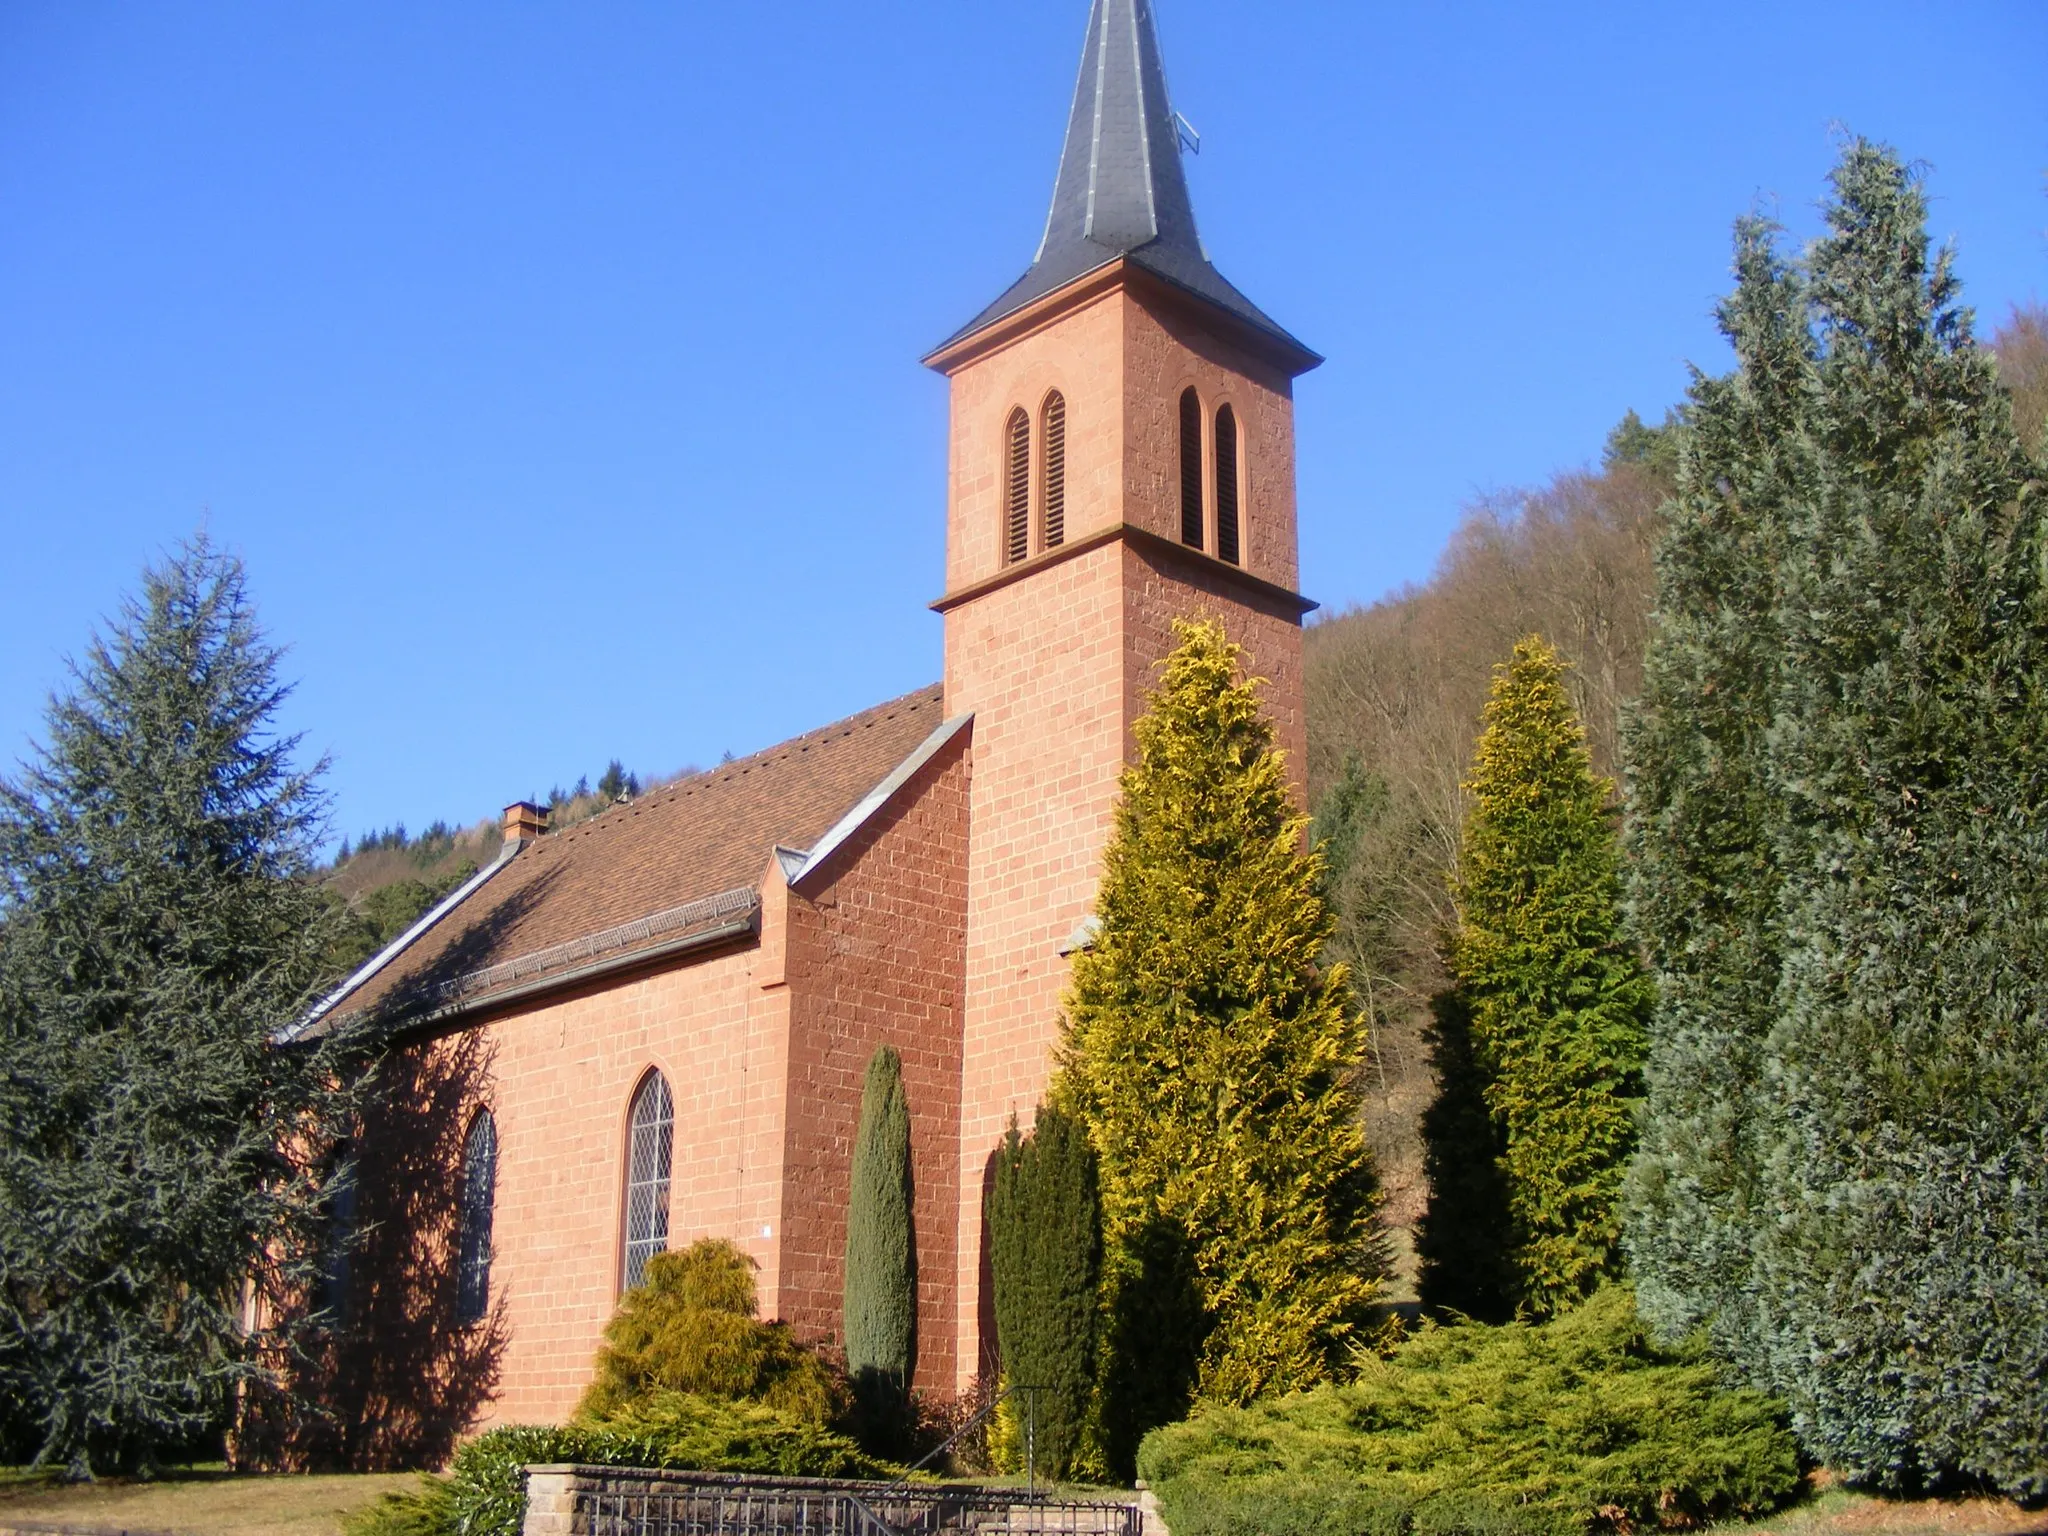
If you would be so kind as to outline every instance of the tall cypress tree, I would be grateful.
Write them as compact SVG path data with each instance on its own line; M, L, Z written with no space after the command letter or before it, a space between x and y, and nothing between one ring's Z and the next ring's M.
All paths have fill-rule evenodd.
M1770 1358L1808 1441L1835 1465L1889 1485L1910 1485L1956 1472L2036 1496L2048 1494L2048 983L2040 961L2048 931L2048 597L2042 578L2044 504L1989 357L1975 346L1947 251L1929 257L1922 185L1889 151L1857 141L1834 172L1827 232L1808 260L1819 349L1806 421L1819 464L1780 566L1779 629L1785 646L1770 771L1787 811L1778 831L1786 960L1764 1062L1777 1114L1761 1162L1773 1219L1760 1233L1757 1291Z
M1773 402L1759 432L1694 463L1691 482L1739 488L1770 447L1763 623L1770 662L1747 684L1743 753L1731 763L1688 731L1676 690L1634 741L1644 862L1638 907L1671 988L1657 1024L1661 1062L1701 1051L1700 1011L1670 1012L1668 998L1755 997L1715 983L1731 959L1686 929L1688 860L1664 785L1692 795L1696 824L1750 818L1727 852L1739 872L1741 843L1764 878L1733 901L1772 960L1768 1004L1740 1015L1748 1097L1736 1116L1724 1080L1685 1071L1653 1072L1651 1113L1665 1156L1641 1178L1633 1245L1678 1299L1667 1320L1703 1319L1748 1376L1786 1395L1808 1449L1852 1476L1896 1487L1978 1477L2025 1496L2048 1493L2048 1016L2039 955L2048 932L2048 738L2042 731L2048 638L2041 500L1989 361L1975 346L1947 253L1929 255L1922 186L1891 152L1858 139L1835 170L1827 233L1807 256L1790 318L1797 342L1762 356L1782 377L1735 384ZM1724 1236L1722 1263L1689 1295L1669 1213L1692 1200ZM1682 1151L1689 1124L1715 1130L1739 1126L1713 1149L1730 1173L1716 1182ZM1745 275L1735 303L1774 307L1793 284ZM1706 553L1726 567L1731 541L1666 556L1671 574Z
M200 540L145 573L142 590L74 669L71 690L49 704L46 742L20 779L0 785L0 1394L36 1421L38 1458L80 1472L136 1469L221 1427L231 1393L289 1354L324 1248L314 1164L301 1155L331 1146L347 1115L343 1046L274 1048L322 983L332 910L309 877L322 808L312 772L293 765L298 742L272 729L287 690L254 618L240 565ZM262 1300L256 1332L244 1333L244 1284L253 1281Z
M1625 1242L1643 1314L1673 1338L1710 1322L1725 1354L1753 1365L1760 1357L1747 1302L1758 1208L1756 1135L1763 1096L1761 1048L1773 1018L1783 948L1777 913L1780 877L1772 833L1781 814L1763 766L1777 692L1776 577L1794 497L1811 457L1799 427L1813 343L1805 322L1803 279L1774 250L1775 227L1752 217L1735 227L1736 289L1717 311L1739 367L1725 378L1695 373L1678 454L1678 484L1657 558L1657 595L1641 698L1625 724L1631 914L1655 979L1642 1146L1629 1174Z
M1616 839L1608 817L1612 785L1594 774L1581 728L1565 691L1563 662L1541 638L1529 637L1496 672L1469 787L1472 799L1453 884L1460 922L1449 954L1460 1002L1468 1011L1485 1101L1499 1132L1516 1301L1541 1316L1569 1306L1618 1269L1619 1191L1635 1138L1634 1102L1639 1096L1649 984L1622 930Z
M1238 679L1241 653L1215 622L1177 624L1178 643L1136 729L1138 760L1126 770L1096 906L1101 925L1094 948L1076 957L1054 1101L1085 1119L1101 1162L1109 1320L1105 1424L1131 1437L1185 1408L1187 1388L1230 1401L1315 1384L1340 1362L1376 1291L1381 1264L1372 1226L1378 1191L1360 1122L1359 1025L1342 966L1320 966L1332 921L1320 893L1320 858L1303 852L1304 827L1252 683ZM1114 1464L1134 1445L1106 1447Z
M1066 1477L1074 1468L1093 1394L1101 1243L1097 1166L1084 1126L1056 1108L1041 1106L1029 1137L1020 1136L1014 1121L999 1152L987 1205L998 1339L1006 1384L1028 1392L1037 1462L1051 1478Z
M906 1395L913 1360L916 1313L916 1289L910 1123L898 1052L886 1045L875 1050L866 1070L851 1170L844 1277L844 1320L847 1367L863 1403L884 1415Z

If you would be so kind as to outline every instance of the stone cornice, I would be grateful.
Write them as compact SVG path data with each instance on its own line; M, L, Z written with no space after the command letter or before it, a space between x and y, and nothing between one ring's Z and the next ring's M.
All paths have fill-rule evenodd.
M1321 606L1298 593L1254 575L1237 566L1128 522L1120 522L1094 531L1007 567L995 574L950 591L927 605L934 611L942 614L1111 542L1122 541L1151 556L1193 566L1208 578L1237 588L1266 606L1282 610L1296 621Z

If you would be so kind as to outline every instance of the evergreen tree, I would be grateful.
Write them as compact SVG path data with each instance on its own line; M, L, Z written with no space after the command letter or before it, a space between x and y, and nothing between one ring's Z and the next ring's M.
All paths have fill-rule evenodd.
M1645 1074L1646 1102L1642 1146L1629 1174L1625 1242L1643 1314L1674 1340L1711 1321L1723 1354L1754 1366L1759 1356L1747 1294L1758 1209L1756 1137L1763 1096L1761 1050L1773 1016L1783 946L1777 916L1779 878L1772 833L1780 815L1762 765L1777 692L1776 581L1794 489L1808 477L1798 424L1812 343L1805 325L1803 278L1774 251L1774 226L1753 217L1735 227L1736 291L1719 306L1719 324L1736 352L1739 367L1728 377L1694 376L1666 532L1657 555L1657 596L1641 697L1627 724L1630 906L1657 988Z
M1084 1119L1100 1159L1108 1317L1104 1422L1120 1439L1105 1450L1125 1465L1138 1434L1185 1409L1187 1388L1234 1402L1327 1379L1363 1321L1382 1272L1373 1221L1378 1191L1360 1123L1358 1023L1342 966L1320 966L1332 921L1320 893L1320 857L1302 852L1305 828L1252 683L1237 679L1241 653L1215 622L1185 623L1136 732L1137 762L1126 769L1096 906L1101 928L1093 948L1076 956L1054 1101Z
M1054 1107L1040 1107L1031 1136L1021 1138L1013 1121L998 1156L986 1212L994 1282L997 1331L1005 1384L1026 1390L1037 1463L1050 1478L1064 1478L1074 1470L1093 1393L1101 1243L1097 1166L1084 1126Z
M1786 960L1765 1061L1775 1115L1761 1169L1774 1219L1759 1234L1758 1290L1769 1361L1810 1444L1837 1467L1892 1486L1959 1473L2035 1497L2048 1493L2048 981L2039 962L2048 933L2048 642L2041 488L2027 466L1990 358L1974 345L1947 251L1929 260L1922 187L1889 152L1857 142L1836 170L1828 230L1808 263L1819 341L1807 422L1819 464L1780 566L1779 627L1785 645L1770 770L1787 812L1777 831Z
M905 1400L913 1360L916 1298L910 1122L897 1051L884 1045L876 1050L867 1066L852 1161L844 1277L844 1320L847 1367L863 1403L886 1419L891 1408Z
M1804 262L1786 378L1747 388L1779 402L1761 437L1773 450L1766 624L1772 665L1747 687L1746 753L1712 782L1699 769L1715 757L1667 710L1636 743L1639 781L1734 806L1759 824L1763 896L1741 893L1773 964L1761 1017L1739 1016L1752 1093L1721 1184L1695 1177L1683 1193L1725 1232L1730 1263L1691 1295L1668 1234L1669 1190L1692 1170L1667 1131L1663 1166L1646 1173L1636 1246L1682 1300L1675 1320L1700 1317L1751 1379L1785 1394L1808 1449L1853 1477L1896 1487L1979 1478L2026 1497L2048 1492L2048 1013L2039 955L2048 932L2048 742L2042 731L2048 638L2041 499L1989 360L1975 345L1947 252L1930 257L1921 184L1887 149L1853 140L1835 171L1826 233ZM1660 964L1701 999L1700 973L1721 959L1682 931L1686 892L1667 801L1650 798L1638 818L1647 862L1640 901ZM1727 1124L1725 1081L1677 1071L1652 1080L1652 1114L1678 1126ZM1660 1055L1700 1050L1691 1011L1658 1021ZM1780 297L1747 273L1734 305L1775 307ZM1753 473L1755 443L1722 443L1734 475ZM1729 559L1725 541L1679 557Z
M346 1111L337 1047L277 1049L272 1041L312 1000L330 939L331 909L310 878L322 807L312 772L294 767L297 739L273 734L272 720L287 691L250 608L240 565L199 540L155 568L47 711L48 740L17 780L0 784L0 1312L0 1391L38 1423L37 1459L82 1472L139 1468L221 1426L231 1392L292 1346L293 1301L311 1288L322 1256L319 1191L302 1152L331 1146ZM244 1283L253 1280L263 1303L254 1334L243 1333Z
M1566 693L1563 662L1543 640L1529 636L1495 674L1469 788L1472 800L1453 884L1460 921L1449 954L1460 1002L1468 1011L1484 1097L1500 1139L1516 1300L1540 1316L1571 1305L1618 1269L1619 1191L1635 1138L1634 1103L1639 1095L1649 984L1622 931L1617 847L1607 808L1613 786L1594 774L1584 736Z

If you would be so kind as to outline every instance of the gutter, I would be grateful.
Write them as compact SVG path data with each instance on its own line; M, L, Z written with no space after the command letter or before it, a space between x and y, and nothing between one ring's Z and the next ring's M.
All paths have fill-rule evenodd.
M759 910L757 905L742 916L708 929L648 948L633 950L568 970L446 1004L402 1019L397 1028L409 1030L622 972L658 965L662 961L758 935Z
M394 961L444 917L510 863L524 844L508 841L495 861L477 872L308 1011L299 1021L281 1030L273 1038L273 1044L288 1044L303 1038L324 1017Z

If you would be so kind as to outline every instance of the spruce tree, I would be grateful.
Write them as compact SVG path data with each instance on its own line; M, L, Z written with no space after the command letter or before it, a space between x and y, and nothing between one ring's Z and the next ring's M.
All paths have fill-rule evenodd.
M1459 920L1449 956L1460 1002L1467 1011L1486 1104L1499 1133L1515 1300L1539 1316L1567 1307L1618 1270L1619 1190L1635 1138L1634 1105L1639 1093L1649 984L1622 930L1617 846L1607 809L1613 786L1593 772L1583 733L1566 693L1563 662L1541 638L1528 637L1496 672L1468 790L1472 799L1453 883Z
M18 778L0 785L0 1392L37 1424L36 1459L81 1473L141 1468L221 1427L232 1392L289 1356L323 1252L313 1160L297 1154L330 1148L347 1114L341 1047L279 1049L272 1043L317 994L333 911L310 878L322 809L313 771L295 766L297 740L273 731L286 688L251 610L241 566L200 539L155 567L47 709L47 739ZM261 1301L254 1333L243 1332L245 1282Z
M1693 486L1726 485L1730 502L1767 465L1746 591L1769 654L1742 686L1744 750L1731 760L1687 729L1683 690L1657 701L1635 743L1639 842L1647 851L1637 904L1661 970L1677 980L1657 1021L1659 1060L1686 1063L1713 1039L1700 1025L1715 997L1740 998L1744 1102L1726 1077L1686 1070L1653 1073L1651 1112L1664 1156L1640 1178L1632 1247L1682 1302L1666 1320L1702 1320L1751 1380L1786 1395L1808 1450L1854 1478L1900 1487L1971 1478L2035 1498L2048 1492L2048 989L2037 960L2048 932L2048 743L2041 728L2048 663L2041 501L1989 360L1975 345L1947 252L1929 255L1921 183L1888 149L1855 140L1834 173L1827 232L1803 261L1783 348L1740 352L1738 387L1772 404L1747 440L1732 436L1691 468ZM1670 809L1690 798L1696 822L1749 817L1726 842L1738 927L1772 963L1744 989L1724 984L1736 960L1688 929L1700 862L1674 847L1685 831ZM1689 1200L1716 1226L1722 1263L1689 1295L1673 1217ZM1726 538L1666 557L1682 592L1734 558ZM1780 308L1793 280L1747 272L1731 308ZM1730 1127L1705 1162L1684 1152L1688 1126ZM1739 883L1744 841L1755 883Z
M1320 892L1320 857L1303 851L1305 828L1252 683L1238 678L1241 653L1216 622L1185 623L1136 731L1137 761L1125 770L1097 902L1099 936L1075 961L1054 1099L1086 1122L1100 1159L1108 1319L1104 1422L1119 1439L1107 1448L1113 1464L1126 1463L1137 1434L1185 1409L1188 1390L1236 1402L1325 1380L1343 1359L1376 1293L1381 1268L1373 1220L1378 1190L1359 1119L1359 1024L1342 967L1320 965L1332 922Z
M916 1289L910 1123L898 1052L885 1045L875 1051L867 1066L852 1160L844 1276L844 1319L847 1368L863 1404L885 1418L906 1397L914 1351Z
M1028 1394L1037 1465L1051 1478L1064 1478L1074 1471L1093 1395L1101 1242L1097 1165L1083 1125L1055 1108L1041 1106L1029 1137L1020 1136L1014 1121L998 1155L985 1211L993 1273L997 1332L1005 1384Z

